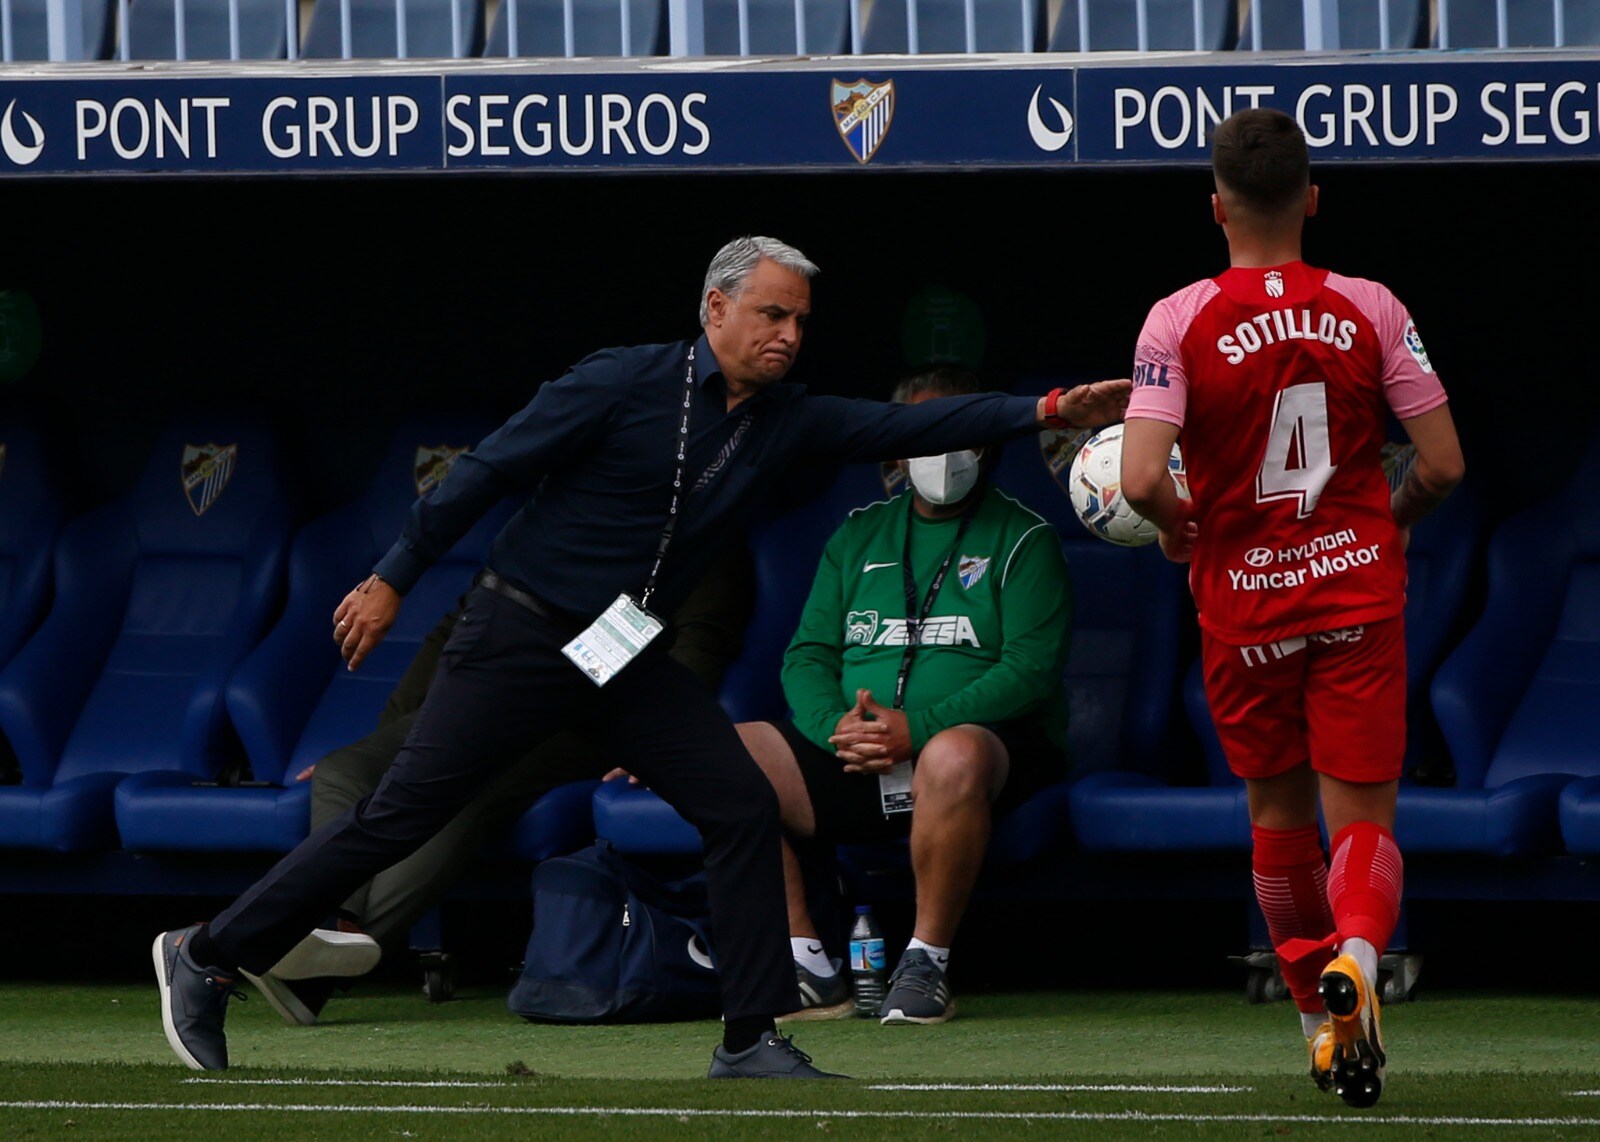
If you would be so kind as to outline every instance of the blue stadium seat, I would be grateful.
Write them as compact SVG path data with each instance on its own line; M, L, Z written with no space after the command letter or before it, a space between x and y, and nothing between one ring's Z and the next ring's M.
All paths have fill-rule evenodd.
M749 55L799 55L793 0L747 0ZM804 54L809 56L849 54L850 50L849 0L805 0L802 7L804 22ZM707 0L704 13L705 53L712 56L740 56L738 0Z
M1503 856L1543 855L1574 845L1581 849L1595 843L1583 826L1592 811L1578 788L1565 815L1561 797L1574 778L1600 777L1600 757L1588 702L1600 699L1600 507L1592 493L1600 474L1600 440L1598 436L1563 491L1510 517L1496 529L1488 549L1488 595L1480 618L1437 674L1432 687L1434 709L1454 759L1459 789L1402 791L1403 847L1419 851L1469 852ZM1570 822L1573 836L1568 842L1560 830Z
M401 58L397 25L397 7L394 0L315 0L300 53L306 59L336 59L345 57L343 31L344 3L348 2L350 29L350 58ZM486 19L484 0L404 0L405 58L463 58L481 55Z
M12 0L12 60L17 61L43 61L49 59L45 0ZM115 0L82 0L82 52L69 58L80 60L102 60L110 58L115 46Z
M1493 48L1499 46L1496 0L1440 0L1439 27L1433 41L1434 46L1440 46L1447 36L1449 48ZM1507 18L1507 48L1556 46L1555 0L1506 0ZM1566 2L1564 9L1563 46L1600 45L1600 4L1581 2Z
M1181 692L1189 720L1203 748L1207 785L1172 785L1150 774L1108 774L1091 779L1074 792L1074 820L1084 849L1103 852L1179 851L1249 851L1251 840L1244 785L1229 769L1210 717L1198 660L1186 671ZM1464 484L1441 508L1415 528L1408 556L1406 627L1409 705L1408 770L1440 748L1427 696L1429 683L1456 632L1481 547L1482 517L1472 489Z
M124 847L137 850L287 851L305 837L308 828L310 783L295 782L295 775L333 750L358 740L375 728L386 699L431 630L466 591L512 506L509 499L479 522L408 594L394 628L357 671L346 671L331 637L330 615L341 598L366 575L399 534L410 504L443 475L459 450L472 447L497 425L488 418L420 413L398 427L365 496L306 524L296 535L289 558L287 602L272 630L234 673L226 689L227 706L248 760L252 785L221 788L196 787L181 775L150 774L128 779L117 791L116 812Z
M1429 33L1430 5L1424 0L1339 0L1339 49L1377 49L1382 47L1380 6L1386 6L1388 11L1390 49L1413 49L1425 46ZM1262 48L1269 50L1302 50L1305 46L1304 10L1300 0L1257 0L1260 6ZM1254 50L1253 14L1247 10L1241 17L1237 49Z
M45 437L35 425L19 420L0 420L0 668L4 667L36 627L49 602L52 588L51 565L57 538L63 524L65 508L59 484L60 472L51 459Z
M130 493L71 522L62 533L55 560L55 599L44 622L0 676L0 725L15 750L25 784L0 788L0 846L73 850L116 847L112 789L130 773L176 770L187 781L214 779L235 753L222 693L228 676L261 636L281 598L284 561L293 520L272 430L251 416L198 413L179 418L160 436L142 475Z
M875 0L862 33L862 52L869 54L901 54L909 52L908 5L915 2L918 24L918 54L967 52L966 0ZM1047 40L1047 5L1041 0L1027 0L1027 20L1023 18L1023 7L1014 0L975 0L975 45L977 52L1014 52L1043 50Z
M1196 45L1193 0L1147 0L1147 47L1152 50L1223 50L1232 46L1236 37L1236 5L1230 0L1202 0L1200 38ZM1136 50L1138 46L1137 0L1087 0L1089 50ZM1081 50L1079 7L1076 0L1064 0L1055 23L1049 46L1050 51L1074 52Z
M238 58L248 60L286 58L290 35L298 36L298 23L291 23L284 0L238 0ZM129 9L129 25L125 32L131 60L171 60L179 58L175 25L175 0L133 0ZM229 0L184 0L184 60L224 60L232 58Z
M573 0L573 55L579 57L654 56L667 54L668 30L665 0ZM562 57L567 54L563 0L515 0L516 54L520 57ZM494 18L483 55L489 58L510 56L510 30L512 18L512 0L501 0ZM626 43L623 36L622 1L627 3L628 24Z

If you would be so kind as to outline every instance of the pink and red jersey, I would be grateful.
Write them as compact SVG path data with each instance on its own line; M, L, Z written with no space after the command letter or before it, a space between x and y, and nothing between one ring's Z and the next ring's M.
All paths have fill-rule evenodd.
M1151 418L1177 426L1200 531L1189 575L1202 626L1224 642L1254 644L1390 618L1404 610L1405 567L1380 456L1388 411L1404 420L1445 404L1446 397L1405 308L1385 287L1295 262L1270 268L1236 268L1183 289L1154 305L1139 337L1128 418Z

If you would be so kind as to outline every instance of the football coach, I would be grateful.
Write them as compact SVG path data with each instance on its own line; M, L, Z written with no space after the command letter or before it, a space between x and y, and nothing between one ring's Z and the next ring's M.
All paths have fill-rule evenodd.
M399 540L333 612L333 635L350 670L356 669L392 627L405 592L493 505L510 493L526 499L495 540L445 648L434 680L404 749L373 794L298 846L211 922L159 934L152 948L168 1042L195 1070L226 1068L225 1009L240 977L264 973L359 885L420 847L490 780L519 744L571 728L605 736L622 763L695 826L702 838L725 1022L723 1042L713 1050L710 1077L831 1078L775 1029L775 1016L799 1007L786 915L777 799L712 693L666 653L664 622L722 544L736 542L776 479L796 461L855 461L939 454L1052 426L1096 426L1120 420L1131 388L1127 380L1095 382L1040 398L984 394L902 406L809 393L784 379L794 363L811 309L813 262L775 238L743 237L726 244L710 262L700 303L701 335L693 341L601 350L539 388L528 405L456 462L446 480L413 505Z

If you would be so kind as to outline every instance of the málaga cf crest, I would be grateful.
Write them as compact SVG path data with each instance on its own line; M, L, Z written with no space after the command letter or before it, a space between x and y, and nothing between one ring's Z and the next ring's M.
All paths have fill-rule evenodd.
M418 496L425 496L445 478L456 459L470 450L469 446L456 447L445 445L433 446L417 446L414 459L414 480Z
M1039 433L1039 443L1045 464L1060 487L1066 490L1072 463L1084 443L1094 435L1095 429L1078 428L1061 430L1045 429Z
M831 103L837 128L844 142L859 163L865 163L870 160L888 133L892 120L894 104L894 85L892 79L876 85L862 78L850 84L834 79L831 85Z
M185 444L181 461L181 480L184 493L192 509L197 516L203 515L215 502L230 481L236 464L238 444L220 445L212 443L203 445Z

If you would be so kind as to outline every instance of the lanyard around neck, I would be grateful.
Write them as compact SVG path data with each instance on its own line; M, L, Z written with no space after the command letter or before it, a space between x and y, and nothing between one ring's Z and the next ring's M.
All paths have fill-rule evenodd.
M731 437L718 454L699 476L693 488L686 494L683 489L685 478L691 413L694 393L695 368L695 347L691 346L687 358L684 389L678 433L672 496L667 519L659 539L654 562L640 599L640 607L646 607L653 592L683 504L689 495L702 491L723 469L742 444L753 417L753 411L746 408Z
M911 666L920 641L922 629L940 590L976 508L976 501L962 512L955 536L936 573L919 608L912 562L911 532L915 524L915 493L907 492L908 512L902 563L906 613L906 642L896 681L893 708L902 709Z
M686 467L691 410L693 398L695 348L691 345L687 360L676 453L672 495L667 520L660 535L653 565L648 575L640 601L641 608L647 607L654 589L680 513Z

